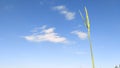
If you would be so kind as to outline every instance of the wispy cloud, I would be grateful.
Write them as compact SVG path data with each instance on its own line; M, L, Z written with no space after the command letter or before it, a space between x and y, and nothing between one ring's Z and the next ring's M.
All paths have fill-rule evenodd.
M70 32L78 36L80 39L85 40L87 37L87 33L79 31L72 31L74 32Z
M46 26L44 26L40 27L41 31L38 33L36 32L31 35L25 36L24 37L26 40L36 42L42 42L46 41L56 43L63 43L67 42L67 39L64 37L59 36L58 33L55 32L55 28L51 27L52 28L46 28ZM37 30L37 29L36 28L36 30Z
M67 20L73 20L75 17L75 12L72 12L68 11L66 7L62 5L58 6L53 7L53 9L58 11L62 14L64 15Z
M41 30L43 30L48 26L44 25L42 27L38 27L34 28L31 32L35 33L35 34L39 32Z

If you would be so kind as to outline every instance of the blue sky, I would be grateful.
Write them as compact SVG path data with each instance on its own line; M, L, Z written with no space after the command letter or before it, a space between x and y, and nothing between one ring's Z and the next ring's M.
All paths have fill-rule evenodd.
M91 23L91 38L93 45L93 49L95 61L95 64L96 68L113 68L114 66L115 65L120 63L120 58L119 52L120 44L119 40L120 40L119 34L120 36L120 26L119 28L120 22L120 11L119 7L120 5L120 1L118 0L28 0L0 0L0 32L1 30L0 37L0 68L91 68L91 60L89 47L89 43L87 39L87 31L81 18L78 11L79 9L83 14L85 16L84 10L84 6L86 6L88 10Z

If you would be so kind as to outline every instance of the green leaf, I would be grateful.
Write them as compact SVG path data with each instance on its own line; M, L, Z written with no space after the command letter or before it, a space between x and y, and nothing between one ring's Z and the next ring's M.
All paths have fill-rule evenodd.
M87 8L85 7L86 19L85 23L88 30L89 32L90 28L90 23L88 13Z

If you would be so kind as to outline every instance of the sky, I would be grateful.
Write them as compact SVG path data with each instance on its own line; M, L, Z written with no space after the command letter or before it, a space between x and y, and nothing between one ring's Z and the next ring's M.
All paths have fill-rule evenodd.
M79 13L79 9L85 18L85 14L84 7L86 7L88 11L90 20L91 28L91 39L93 46L93 50L95 62L95 67L98 68L112 68L116 65L120 64L120 53L119 55L120 49L119 51L120 45L120 36L119 38L120 32L120 10L119 8L120 4L120 0L0 0L0 68L92 68L91 63L90 51L89 42L87 38L87 30L84 25L83 21Z

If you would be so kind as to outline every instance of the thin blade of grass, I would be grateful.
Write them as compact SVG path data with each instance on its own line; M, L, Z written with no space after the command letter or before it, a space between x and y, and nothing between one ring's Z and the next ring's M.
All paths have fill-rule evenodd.
M87 25L88 33L88 38L90 45L91 58L92 62L92 68L95 68L94 59L92 48L92 43L90 37L90 23L88 13L87 8L85 7L86 19L86 21L85 21Z
M86 18L86 22L85 20L87 27L88 31L90 31L90 23L88 13L86 6L85 8Z
M85 19L80 10L79 9L79 13L86 27L87 27L87 24Z

